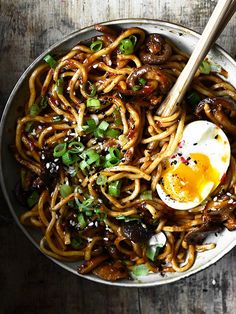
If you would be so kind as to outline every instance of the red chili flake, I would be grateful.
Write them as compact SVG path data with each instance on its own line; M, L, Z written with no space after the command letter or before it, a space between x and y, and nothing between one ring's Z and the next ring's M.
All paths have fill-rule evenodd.
M176 154L174 155L173 156L172 154L171 159L176 158Z
M185 142L184 140L183 140L179 142L178 145L179 148L182 148Z
M188 160L183 157L182 155L180 158L181 162L187 165L189 164Z
M220 183L224 184L226 180L226 174L225 172L221 178Z

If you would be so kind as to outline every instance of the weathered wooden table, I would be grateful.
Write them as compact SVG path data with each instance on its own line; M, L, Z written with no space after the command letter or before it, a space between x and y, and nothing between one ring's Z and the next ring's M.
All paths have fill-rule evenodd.
M34 248L14 223L1 194L0 221L0 313L60 313L64 314L69 313L146 313L150 314L159 313L192 313L201 314L236 313L236 248L210 268L191 277L170 285L143 289L139 288L118 288L94 283L77 277L58 267ZM10 92L23 70L45 49L74 30L96 23L107 20L132 17L139 18L155 18L179 23L201 32L216 3L214 0L126 0L106 0L102 1L90 0L0 0L0 34L1 38L0 57L0 107L2 111ZM218 42L234 56L236 52L235 27L236 17L231 20Z

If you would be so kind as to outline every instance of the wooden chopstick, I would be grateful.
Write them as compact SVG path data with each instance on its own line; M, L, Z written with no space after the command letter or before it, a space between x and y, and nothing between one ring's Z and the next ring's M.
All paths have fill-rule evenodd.
M180 104L186 91L192 80L200 64L210 49L212 45L218 37L234 13L236 9L236 5L235 0L219 0L199 40L194 50L185 67L178 78L176 82L169 93L164 101L158 109L156 114L163 116L168 116L174 113L176 109Z

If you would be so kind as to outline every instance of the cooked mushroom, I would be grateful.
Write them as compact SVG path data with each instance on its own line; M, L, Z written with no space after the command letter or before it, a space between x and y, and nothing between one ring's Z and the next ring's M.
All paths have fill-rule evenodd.
M218 232L222 230L222 227L219 225L211 223L213 222L208 221L199 227L194 228L189 232L186 234L185 239L188 244L202 244L203 240L210 234L214 232Z
M144 226L145 225L140 222L134 221L129 221L131 222L126 222L122 225L121 230L123 235L128 239L135 243L143 243L147 242L152 235L152 234L148 228Z
M125 90L121 89L120 88L120 93L127 95L131 95L135 96L140 95L148 95L152 93L157 90L158 90L160 94L165 94L170 90L172 82L171 81L167 74L162 70L160 70L157 66L145 65L137 69L132 72L128 77L126 82L128 86L130 89ZM138 86L138 81L140 78L144 78L147 82L148 83L143 86L139 88L141 89L135 89L136 86Z
M231 134L236 135L236 109L235 105L232 101L224 99L225 98L206 98L201 101L197 106L195 112L197 116L201 118L204 114L214 123L223 128L223 129Z
M106 263L101 265L94 269L93 273L99 277L105 280L111 281L115 281L121 279L129 278L129 275L127 269L123 266L121 262L117 261L118 262L110 263Z
M172 54L172 49L170 45L165 41L164 37L158 34L150 34L147 38L145 45L146 47L143 48L140 53L140 58L144 64L153 64L157 65L161 64L165 62L169 59Z

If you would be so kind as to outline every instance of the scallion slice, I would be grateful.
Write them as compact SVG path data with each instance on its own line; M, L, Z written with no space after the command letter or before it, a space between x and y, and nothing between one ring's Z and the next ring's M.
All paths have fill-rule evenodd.
M101 108L101 104L99 99L95 98L90 98L88 99L87 99L86 103L87 107L88 107L92 108L97 109Z
M84 160L82 160L79 164L80 169L84 172L84 171L87 167L89 170L90 167L86 161Z
M85 219L83 214L81 213L79 213L77 217L80 229L84 229L87 225L87 223Z
M140 200L152 200L152 191L150 190L145 190L147 191L143 191L140 195Z
M101 40L97 40L93 42L92 42L90 46L91 51L93 52L97 52L102 49L103 43Z
M84 150L85 146L80 142L72 141L74 142L70 142L68 146L68 148L69 152L73 154L80 153Z
M130 38L126 38L122 40L121 41L119 47L120 50L123 54L128 55L132 54L134 51L134 47L136 43L137 39L136 37L132 35L132 36L128 37Z
M39 195L38 191L33 191L31 195L27 198L27 204L29 208L31 208L37 203L39 199Z
M66 151L62 156L62 161L66 166L70 166L71 165L78 160L78 157L74 154L72 154L68 151Z
M138 276L136 277L141 276L146 276L149 272L149 270L145 264L140 264L142 265L133 266L132 271L133 275Z
M100 160L100 156L94 149L90 149L86 151L86 155L88 159L86 161L88 165L90 165Z
M54 147L53 156L56 158L63 156L66 152L66 145L67 147L66 143L61 143L59 144Z
M121 132L119 130L115 129L108 128L106 131L105 135L110 138L116 138L116 139L120 136Z
M72 189L71 186L70 186L67 184L62 184L60 187L60 193L63 198L67 197L68 196L72 193Z
M109 125L109 123L105 121L103 121L99 124L98 129L99 129L103 131L106 131L108 129Z
M133 91L137 91L141 89L141 86L137 85L134 85L132 88Z
M96 183L98 185L105 185L107 181L107 177L102 175L101 175L97 178Z
M138 80L140 84L144 86L146 83L147 81L143 78L141 78Z
M25 126L25 132L29 133L31 130L34 124L34 121L28 121Z
M42 59L47 63L48 63L51 68L55 69L57 65L57 61L50 55L49 54L47 55Z
M158 253L160 249L160 247L150 246L147 250L146 255L150 260L154 261L156 256L157 256Z
M37 116L40 112L41 110L39 106L40 105L34 104L30 107L29 114L32 116Z
M196 106L201 100L201 99L198 93L197 92L193 90L193 91L188 92L187 95L187 102L192 106Z
M71 248L78 249L81 247L82 243L82 242L81 238L77 237L75 238L74 238L71 240L71 244L69 244L73 247Z
M90 97L94 97L96 94L97 90L95 84L90 82L91 81L87 81L86 87L88 84L88 89L90 93L85 92L87 93L86 94Z
M199 67L199 71L203 74L209 74L211 71L211 67L210 63L206 60L204 60Z
M116 197L118 197L120 194L121 187L122 181L120 180L115 181L111 182L108 186L108 191L109 195Z

